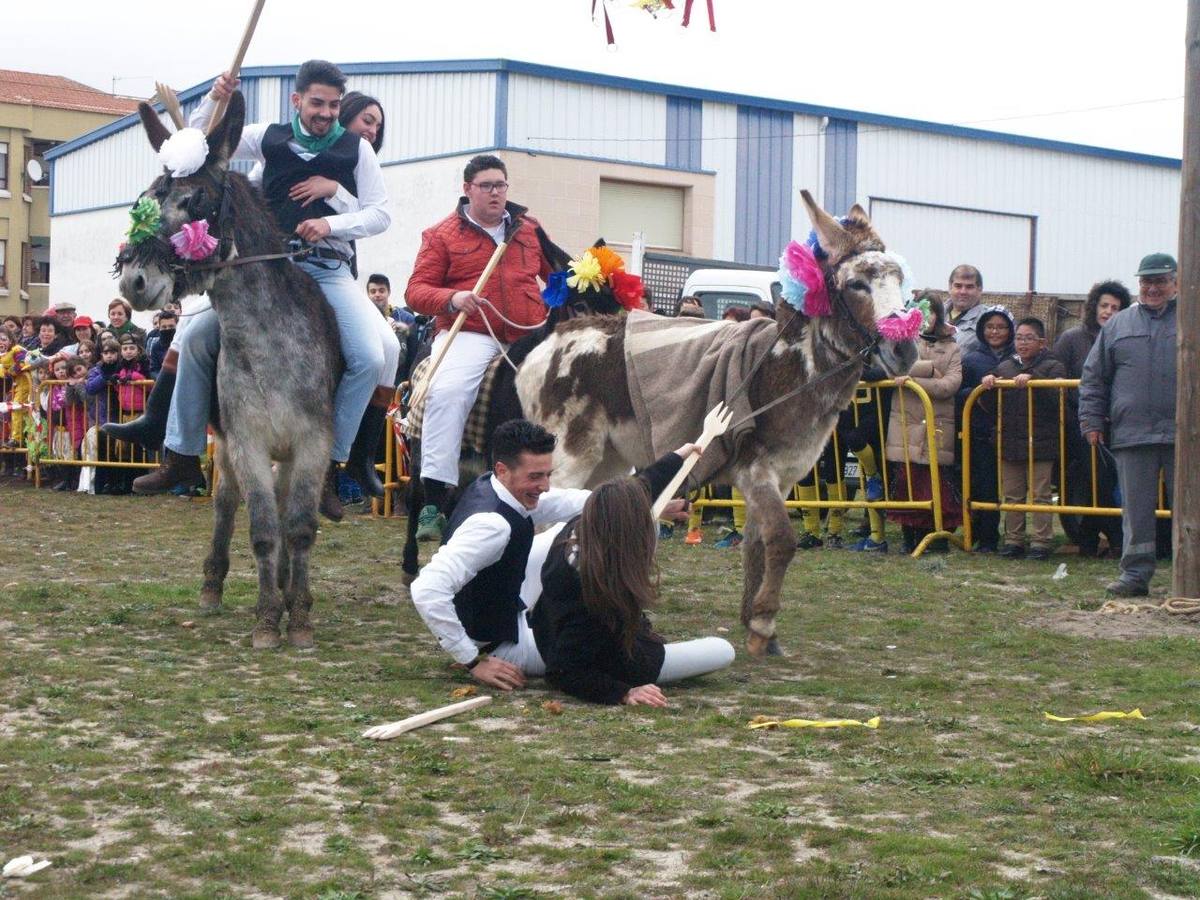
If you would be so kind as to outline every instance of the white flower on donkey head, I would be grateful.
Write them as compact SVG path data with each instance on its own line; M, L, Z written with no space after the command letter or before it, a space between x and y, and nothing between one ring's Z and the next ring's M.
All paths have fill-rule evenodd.
M203 131L195 128L183 128L169 137L161 146L159 152L159 161L176 179L192 175L203 166L209 153L209 148Z

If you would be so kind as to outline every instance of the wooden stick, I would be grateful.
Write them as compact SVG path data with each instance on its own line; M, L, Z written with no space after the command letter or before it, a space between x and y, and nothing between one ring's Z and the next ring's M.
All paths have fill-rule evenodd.
M652 516L655 521L661 517L666 507L692 470L711 441L725 432L732 418L733 411L722 402L707 414L704 420L702 433L696 441L697 452L690 454L676 474L655 500L652 506Z
M161 82L156 82L156 94L177 130L181 130L187 126L175 91L167 85Z
M255 5L252 11L233 61L228 73L232 79L236 80L266 0L256 0ZM220 123L225 113L228 101L224 100L217 102L206 133L211 134Z
M472 709L478 708L491 702L492 697L484 695L415 715L400 721L372 727L363 733L364 738L375 740L388 740L405 733Z
M410 409L415 408L423 401L432 383L433 377L436 372L454 339L461 329L467 317L466 310L459 312L448 334L447 338L433 362L423 383L414 394L410 403ZM505 241L497 245L493 254L471 292L475 295L479 294L499 263L508 245Z

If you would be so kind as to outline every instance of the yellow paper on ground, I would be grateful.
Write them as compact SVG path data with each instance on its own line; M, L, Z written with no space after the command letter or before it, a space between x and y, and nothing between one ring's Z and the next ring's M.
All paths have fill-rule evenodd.
M878 729L881 719L877 716L864 722L859 720L841 719L816 720L800 719L776 720L765 716L759 716L750 722L748 728L757 729L778 727L795 728L815 728L819 729L851 727L862 727L874 729Z
M1129 712L1115 711L1102 711L1091 715L1070 717L1062 717L1054 715L1048 712L1043 712L1046 720L1058 722L1098 722L1113 719L1146 719L1139 707Z

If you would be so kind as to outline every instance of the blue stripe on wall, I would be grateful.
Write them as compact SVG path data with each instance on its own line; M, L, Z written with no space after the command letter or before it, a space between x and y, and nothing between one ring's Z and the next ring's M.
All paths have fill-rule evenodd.
M825 131L825 183L823 205L826 210L836 216L845 215L856 200L857 150L857 122L851 120L831 118Z
M507 124L508 116L509 86L508 71L501 71L496 73L495 103L494 118L494 143L497 148L505 148L508 144Z
M775 265L790 236L792 180L793 115L789 112L738 106L735 241L735 261L760 265Z
M668 96L666 100L666 153L665 164L670 167L691 171L699 171L701 167L702 136L703 126L703 102L696 99Z

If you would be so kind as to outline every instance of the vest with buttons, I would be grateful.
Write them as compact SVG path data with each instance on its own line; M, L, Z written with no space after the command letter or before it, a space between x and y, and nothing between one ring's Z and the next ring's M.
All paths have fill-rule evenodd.
M491 476L488 472L475 480L465 489L450 518L444 533L443 543L448 542L459 526L472 514L493 512L501 515L510 526L510 539L500 559L481 571L456 594L453 601L458 618L472 640L486 644L516 642L518 637L518 616L524 608L520 593L534 533L533 522L499 498L491 484Z
M322 199L305 206L288 196L290 189L311 176L318 175L334 180L352 194L358 196L354 173L358 162L361 137L347 130L337 141L311 159L305 161L288 146L294 135L290 124L271 124L263 135L262 150L264 160L263 189L266 200L280 227L286 235L291 235L298 224L305 220L336 215L335 211Z

